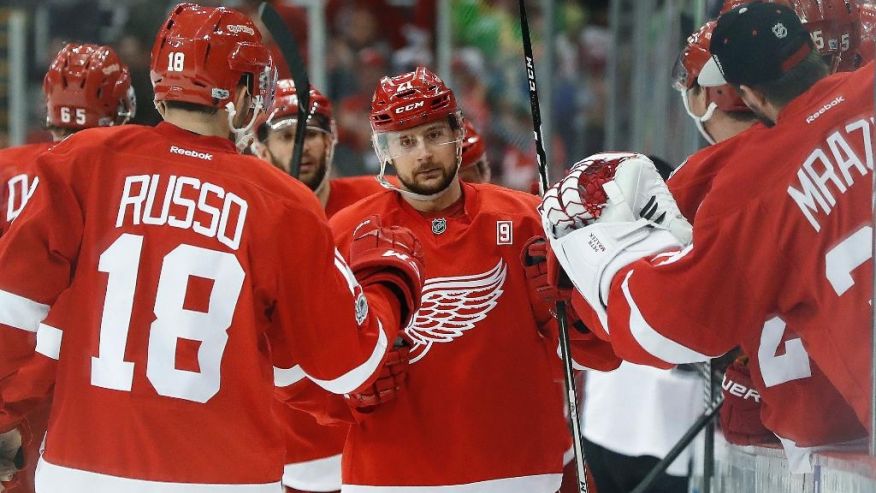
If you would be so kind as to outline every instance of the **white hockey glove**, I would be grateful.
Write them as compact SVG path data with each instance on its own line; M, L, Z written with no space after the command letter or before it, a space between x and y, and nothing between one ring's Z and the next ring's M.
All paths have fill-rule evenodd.
M22 438L20 432L16 429L0 434L0 481L10 481L21 466L19 452L22 445Z
M558 261L574 285L596 312L604 328L608 330L606 303L612 279L617 272L634 261L669 249L680 248L691 240L691 227L681 214L667 187L649 159L643 155L630 153L606 153L594 155L576 164L571 173L547 192L539 208L545 231Z
M598 222L630 222L644 217L652 227L669 231L684 245L690 242L692 228L679 210L668 188L651 161L644 155L632 153L602 153L593 155L575 164L570 174L546 192L539 209L542 215L544 229L549 237L559 238L574 230Z

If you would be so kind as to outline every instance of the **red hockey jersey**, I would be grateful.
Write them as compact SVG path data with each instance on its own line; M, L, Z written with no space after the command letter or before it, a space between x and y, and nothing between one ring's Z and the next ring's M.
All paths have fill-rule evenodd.
M338 212L344 208L366 197L382 191L386 190L377 180L375 176L359 176L330 179L330 190L328 200L325 207L325 211L328 218L332 217Z
M276 410L286 437L287 451L283 480L284 484L296 489L306 491L322 491L339 490L341 486L341 455L348 430L347 426L326 426L318 424L314 416L281 403ZM330 218L338 211L370 195L385 190L372 175L331 179L329 183L329 196L325 209L326 215ZM296 399L318 400L325 391L310 382L301 382L300 386L307 387L296 392ZM302 394L311 394L310 399Z
M0 237L8 229L10 224L20 213L28 199L32 194L36 186L35 176L33 172L36 157L54 144L50 142L42 142L7 148L0 150L0 198Z
M851 408L823 373L818 365L810 359L798 335L788 326L779 340L746 340L743 345L749 360L748 364L753 384L761 396L761 421L774 433L801 446L810 446L841 442L865 436L866 431L855 417ZM697 210L709 192L714 178L724 167L737 166L739 156L744 150L743 143L752 139L770 138L770 130L761 124L757 124L748 130L732 138L705 148L691 156L668 180L669 188L676 200L682 213L693 220ZM760 360L763 343L773 350L779 346L786 347L790 344L797 348L801 371L789 373L778 379L769 377L774 358L766 355L768 385L763 378Z
M334 393L350 392L370 382L398 328L395 298L369 294L370 311L362 298L362 290L335 248L320 205L308 188L252 157L240 156L229 139L200 136L163 122L156 127L129 126L81 131L37 158L39 184L29 203L0 243L0 331L15 333L37 332L37 354L3 390L0 429L10 429L32 395L49 390L54 379L54 400L44 454L37 475L37 486L67 491L186 492L218 491L277 492L284 462L284 442L271 411L275 385L283 388L308 377Z
M413 344L407 383L396 399L377 408L351 429L343 454L344 492L401 491L467 493L471 492L552 493L559 489L564 453L570 445L563 410L563 383L554 341L539 334L550 318L546 307L534 309L520 259L521 245L542 230L536 210L537 197L490 185L463 184L463 203L456 206L458 214L420 214L392 190L376 194L335 215L330 222L342 253L349 247L352 232L365 217L377 214L384 225L399 225L411 229L423 245L426 269L422 306L405 332Z
M43 142L7 148L0 151L0 237L7 231L13 220L20 214L36 187L37 181L33 169L37 156L51 147L53 142ZM27 358L32 354L36 341L35 335L31 334L25 337L14 335L7 341L0 332L0 379L14 371ZM28 415L25 436L25 456L31 458L38 457L42 438L46 431L49 402L39 404L38 409ZM26 493L35 491L33 483L36 461L28 460L25 469L16 474L15 484L7 489L12 492Z
M696 361L719 355L740 344L749 355L759 357L760 378L768 388L813 375L807 352L855 411L862 424L868 424L870 386L870 302L872 295L870 250L872 241L870 172L873 166L873 64L851 74L837 74L823 80L783 108L776 125L765 132L742 136L731 162L716 174L710 191L696 215L692 245L679 252L637 262L615 275L608 301L610 336L617 353L630 361L655 364ZM788 334L790 326L800 338Z

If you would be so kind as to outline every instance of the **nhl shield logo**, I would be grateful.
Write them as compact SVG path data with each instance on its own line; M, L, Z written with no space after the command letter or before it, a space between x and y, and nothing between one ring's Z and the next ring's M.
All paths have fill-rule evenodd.
M776 37L780 39L784 38L788 35L788 31L786 27L780 22L772 26L772 31Z
M446 231L447 227L447 223L445 218L436 218L432 220L431 227L433 234L438 235L442 234Z

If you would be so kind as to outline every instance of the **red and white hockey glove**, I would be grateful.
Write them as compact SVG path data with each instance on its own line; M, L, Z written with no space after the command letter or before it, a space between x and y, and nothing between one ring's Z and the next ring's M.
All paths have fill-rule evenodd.
M739 358L726 369L722 384L722 392L725 400L719 415L721 429L726 440L731 443L738 445L753 445L769 443L778 443L777 437L765 427L761 420L761 396L753 387L749 370L743 359Z
M23 467L22 446L22 436L18 429L13 430L0 434L0 481L11 481L15 473Z
M552 316L556 317L555 303L562 301L569 307L566 312L569 324L580 332L589 333L588 328L581 322L576 313L570 306L573 286L557 262L556 258L552 253L544 237L536 235L529 239L524 245L521 251L521 260L529 288L536 301L546 304Z
M669 231L684 245L690 242L692 227L680 212L675 201L653 163L644 155L633 153L603 153L593 155L575 164L568 175L546 192L539 209L542 215L544 228L550 237L559 238L573 231L595 223L632 222L643 218L652 227Z
M402 305L401 327L406 326L410 317L419 308L423 283L422 273L424 268L424 261L420 244L411 231L406 228L398 226L382 227L378 216L374 215L367 218L354 229L350 252L350 267L362 287L375 283L383 283L392 288Z
M527 280L531 289L538 295L539 299L552 306L559 301L570 302L572 285L557 262L556 257L552 255L544 236L537 235L527 240L521 251L521 260Z
M608 327L605 307L608 293L614 275L631 262L671 249L679 249L690 241L691 227L681 214L668 189L651 161L643 155L631 153L605 153L591 156L576 164L571 173L547 191L539 207L545 231L557 260L576 288L593 308L603 327Z
M407 372L409 364L409 344L405 341L400 339L401 343L397 343L387 354L377 379L373 384L361 391L346 395L349 405L361 413L370 413L378 406L394 399L407 379Z

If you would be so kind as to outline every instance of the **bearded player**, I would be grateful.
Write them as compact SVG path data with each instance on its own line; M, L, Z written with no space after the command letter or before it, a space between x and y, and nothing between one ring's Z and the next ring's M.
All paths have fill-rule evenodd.
M298 178L316 194L328 217L345 207L365 197L383 189L373 176L332 178L332 160L337 140L337 130L331 103L320 91L311 87L309 96L310 104ZM288 79L278 80L274 104L265 121L257 130L258 141L254 147L256 154L289 174L294 144L294 138L297 121L298 99L294 83Z
M96 127L106 127L125 124L135 114L136 102L127 67L111 47L89 44L71 44L62 48L51 63L43 84L47 112L46 123L55 143L81 130ZM38 143L3 149L0 154L0 236L4 233L23 209L38 185L34 167L37 156L51 147L54 143ZM48 401L28 416L25 457L38 457L40 443L46 430L49 405ZM4 344L3 360L0 364L0 380L20 365L21 359L32 353L35 341L15 338ZM17 475L17 486L7 485L10 492L34 492L33 481L36 459L27 461L27 468ZM25 342L24 346L16 347L16 342Z
M426 267L422 306L403 335L408 355L407 383L395 394L387 390L388 401L362 408L357 415L364 425L352 428L344 450L343 491L368 492L392 489L463 493L491 490L516 493L553 493L559 490L565 455L570 445L563 411L562 380L553 324L546 304L529 291L520 257L525 242L540 231L534 196L489 185L460 182L458 175L462 153L463 123L453 92L433 73L421 66L414 71L393 77L383 77L375 91L370 118L375 149L382 164L379 178L389 190L365 199L335 215L330 222L342 253L347 254L352 232L374 223L408 227L422 242ZM586 362L602 370L617 367L618 361L612 357ZM402 187L395 187L383 178L386 166L394 166ZM509 407L509 395L527 396Z
M329 391L367 399L399 330L419 305L422 267L415 238L401 228L364 228L351 244L349 267L339 255L319 204L306 187L254 157L240 155L256 117L270 104L276 77L270 54L252 20L236 10L181 4L172 9L153 45L151 72L156 106L165 121L155 127L129 126L81 131L37 158L39 186L0 244L0 331L7 337L37 332L36 354L4 384L0 401L0 468L9 468L20 440L21 417L49 392L53 392L52 416L36 477L39 491L242 492L278 492L286 446L277 431L272 402L306 378Z

